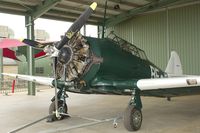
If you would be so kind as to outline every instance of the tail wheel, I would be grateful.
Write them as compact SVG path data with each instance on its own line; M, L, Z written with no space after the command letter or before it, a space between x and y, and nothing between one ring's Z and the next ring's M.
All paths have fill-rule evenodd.
M140 129L142 122L142 114L141 110L135 108L134 106L130 105L129 105L125 111L124 116L124 124L125 128L129 131L136 131Z
M56 110L55 101L54 101L50 104L49 111L49 115L51 115L51 121L60 120L64 119L66 116L65 115L61 115L61 117L59 118L57 118L55 113L54 113ZM68 110L67 104L65 103L63 107L63 101L58 101L58 112L67 114Z

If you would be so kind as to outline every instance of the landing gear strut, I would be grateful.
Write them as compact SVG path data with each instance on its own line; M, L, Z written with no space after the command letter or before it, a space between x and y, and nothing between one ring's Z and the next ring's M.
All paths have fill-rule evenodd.
M65 87L63 86L58 86L59 91L57 93L57 97L58 101L57 105L58 107L56 111L56 102L55 98L56 100L55 95L51 100L52 102L49 107L49 117L47 118L47 122L52 122L56 120L61 120L67 117L69 117L68 112L68 108L66 102L66 98L69 96L66 94Z
M125 128L129 131L136 131L140 129L142 122L142 113L141 111L142 105L140 97L140 90L138 89L134 89L132 93L132 96L127 108L126 109L124 115L124 124Z

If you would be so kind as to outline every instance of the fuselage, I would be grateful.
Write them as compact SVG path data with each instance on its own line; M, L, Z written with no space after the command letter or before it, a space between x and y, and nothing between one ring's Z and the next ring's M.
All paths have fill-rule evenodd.
M140 49L134 46L136 53L131 52L123 48L114 41L108 38L101 39L88 37L85 37L87 45L88 43L90 53L88 59L87 64L83 73L74 81L78 83L76 90L80 90L80 93L116 93L116 91L119 93L126 93L125 90L134 88L134 82L140 79L155 78L162 78L168 76L164 72L152 63L147 59L145 53Z

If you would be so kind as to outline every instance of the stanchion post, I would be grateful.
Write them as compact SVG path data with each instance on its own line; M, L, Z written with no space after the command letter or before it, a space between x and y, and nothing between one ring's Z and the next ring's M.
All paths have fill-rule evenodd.
M15 85L15 80L13 80L12 85L12 93L14 93Z

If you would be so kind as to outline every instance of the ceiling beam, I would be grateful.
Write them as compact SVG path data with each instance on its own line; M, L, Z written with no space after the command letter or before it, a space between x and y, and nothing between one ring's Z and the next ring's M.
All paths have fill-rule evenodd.
M45 13L61 1L62 0L46 0L42 1L38 6L36 6L35 10L31 11L31 16L34 18L32 19L36 19L43 15Z
M78 18L81 14L74 13L65 11L61 11L51 10L46 13L44 14L52 15L50 14L54 15L52 14L59 16L66 16L76 18ZM91 15L89 18L91 19L89 20L102 21L103 19L103 17L96 17Z
M57 4L53 9L66 11L77 12L81 14L81 13L85 11L85 8L78 7L74 7L69 5ZM94 15L100 16L103 17L104 13L105 12L95 11ZM114 14L107 13L107 16L111 16Z
M159 0L146 0L144 1L151 2L155 2Z
M106 20L105 26L108 27L113 26L121 22L131 18L136 15L149 11L159 8L163 7L176 2L180 0L158 0L160 1L153 2L148 4L141 7L135 8L128 11L115 16L110 18Z
M30 10L31 12L32 8L31 7L35 5L28 5L27 7L27 3L26 5L27 1L18 0L12 1L14 0L0 0L3 2L7 2L8 3L7 6L11 4L17 4L22 6L28 10ZM32 2L33 4L33 1ZM30 3L30 2L29 1L29 3ZM30 6L30 7L29 8L29 6Z
M10 9L8 9L2 8L0 7L0 12L3 13L13 14L18 15L25 15L23 16L28 15L26 12Z
M0 1L0 7L6 9L12 9L10 10L14 9L13 10L25 11L28 10L24 7L18 4L6 2Z
M136 7L140 7L141 5L131 2L130 2L123 0L109 0L109 2L113 2L117 4L122 4L127 6Z
M20 5L24 4L23 5L33 6L37 5L39 1L37 0L30 0L32 1L28 0L1 0L1 1L13 3L22 4Z
M54 20L58 20L68 22L73 22L77 19L76 18L72 19L74 18L70 18L62 16L63 17L59 16L59 17L55 15L55 16L43 14L45 15L41 16L41 18L44 18ZM88 20L87 23L88 24L94 25L98 25L98 22Z
M90 5L91 3L91 1L87 1L77 0L66 0L67 3L67 1L77 3L84 5ZM112 11L121 13L122 12L127 11L123 9L115 10L114 11L114 6L107 6L107 10L111 10ZM97 8L103 9L104 11L105 6L106 5L102 4L98 3Z

